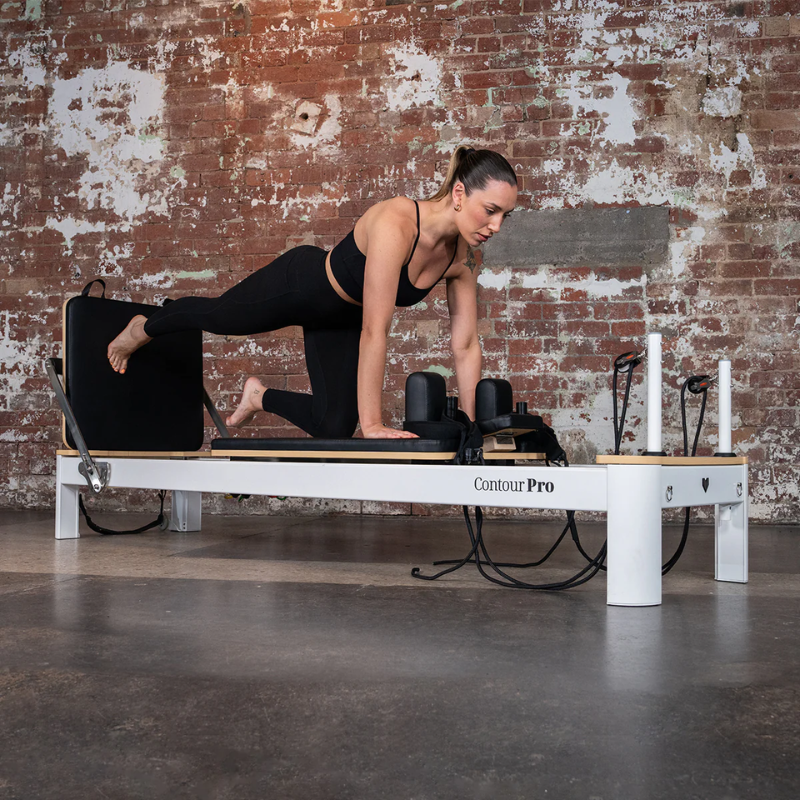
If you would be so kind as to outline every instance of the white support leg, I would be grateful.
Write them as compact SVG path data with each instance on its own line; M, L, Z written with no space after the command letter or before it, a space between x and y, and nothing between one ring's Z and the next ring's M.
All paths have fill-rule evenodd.
M64 457L57 455L56 484L56 516L55 539L70 539L79 538L79 487L72 485L63 484L64 462Z
M633 606L651 606L661 604L662 529L661 524L661 465L627 465L608 465L607 539L608 543L607 568L607 601L608 605Z
M742 502L731 505L715 505L715 578L719 581L746 583L748 579L748 473L746 465L742 470Z
M184 532L197 531L201 530L201 520L202 492L172 490L171 516L169 530Z

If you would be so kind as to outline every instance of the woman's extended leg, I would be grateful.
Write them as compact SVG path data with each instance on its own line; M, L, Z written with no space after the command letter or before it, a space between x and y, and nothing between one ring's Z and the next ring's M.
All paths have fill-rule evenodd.
M132 322L109 347L109 358L118 371L123 372L130 354L155 336L186 330L202 330L218 334L245 335L270 331L291 325L303 325L306 358L312 394L265 389L255 377L247 380L239 407L228 419L228 425L240 425L257 411L263 409L280 415L313 436L339 438L352 436L358 421L357 398L357 374L362 309L341 299L331 286L325 271L325 250L304 245L291 250L216 298L187 297L176 300L157 310L144 322Z
M113 369L124 374L130 356L153 337L174 332L199 329L207 332L224 335L246 335L276 330L289 325L302 324L308 310L298 289L298 261L315 264L323 258L322 275L327 282L324 270L324 251L314 247L298 247L280 256L266 266L253 273L217 298L187 297L180 298L158 309L148 318L138 315L128 325L109 345L108 357Z

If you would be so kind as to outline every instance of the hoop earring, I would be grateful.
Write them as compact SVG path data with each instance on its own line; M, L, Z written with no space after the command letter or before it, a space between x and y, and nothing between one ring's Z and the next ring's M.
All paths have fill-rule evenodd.
M460 212L461 208L461 204L454 206L454 210L457 212Z

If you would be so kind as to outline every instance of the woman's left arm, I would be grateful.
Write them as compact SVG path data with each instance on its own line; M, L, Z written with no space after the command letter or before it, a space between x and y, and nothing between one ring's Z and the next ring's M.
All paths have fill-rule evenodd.
M475 410L475 390L481 375L482 355L477 326L477 267L474 255L465 242L466 253L461 263L451 278L447 278L447 296L450 320L451 336L451 347L454 357L460 402L460 406L470 418L474 420Z

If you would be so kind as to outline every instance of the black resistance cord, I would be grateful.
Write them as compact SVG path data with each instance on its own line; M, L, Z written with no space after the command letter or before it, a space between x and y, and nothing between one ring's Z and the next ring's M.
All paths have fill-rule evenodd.
M552 591L563 590L577 586L588 581L602 569L606 554L606 544L604 543L595 557L589 556L581 545L573 511L567 511L567 523L556 541L542 558L536 561L522 564L517 563L495 562L489 554L483 535L483 512L480 506L475 506L475 521L474 528L468 506L462 508L471 546L469 552L461 559L434 562L434 566L449 564L446 568L432 575L422 575L420 568L413 568L411 572L412 576L421 580L432 581L457 570L467 564L475 564L483 577L494 584L509 588ZM567 532L571 532L573 540L580 552L589 563L575 575L562 581L538 584L528 583L505 572L505 568L528 568L541 565L553 554L564 539ZM563 466L569 466L565 452L558 446L557 458L548 459L546 464L563 462ZM481 455L468 463L485 463ZM553 437L554 444L558 444Z

